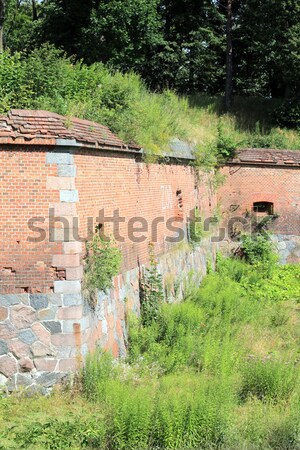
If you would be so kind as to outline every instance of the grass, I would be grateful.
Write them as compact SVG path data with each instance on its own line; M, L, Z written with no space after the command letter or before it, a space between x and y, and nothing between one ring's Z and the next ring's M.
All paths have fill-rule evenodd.
M300 266L274 266L272 271L262 271L259 266L251 266L242 261L219 259L217 272L208 274L200 288L194 289L186 300L179 304L163 305L157 320L146 326L133 317L129 320L130 346L128 360L115 362L110 355L99 352L89 356L82 377L81 392L55 392L48 398L23 398L21 392L0 400L0 449L61 450L67 449L132 450L176 449L181 450L239 450L298 450L300 445L299 400L299 343L300 339L299 314L300 291L299 282ZM271 290L274 282L276 286L275 293Z
M176 138L187 141L197 149L199 165L210 166L215 162L217 150L222 151L219 144L237 147L258 147L300 149L300 136L298 130L290 130L275 126L271 115L280 102L276 100L257 98L235 98L231 114L222 114L222 98L196 94L189 97L181 97L170 91L159 93L151 92L137 74L132 73L122 74L118 72L112 72L102 64L85 65L80 62L75 63L63 55L60 51L49 46L44 46L28 55L3 53L0 56L0 111L5 112L12 108L44 109L66 115L68 125L72 116L91 120L107 125L128 143L134 142L143 147L149 156L158 155L169 150L169 140ZM224 135L220 137L220 129Z

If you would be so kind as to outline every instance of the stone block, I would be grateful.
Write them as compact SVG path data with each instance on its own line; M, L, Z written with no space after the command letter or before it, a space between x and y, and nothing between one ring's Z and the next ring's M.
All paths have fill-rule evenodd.
M75 320L64 320L62 321L62 325L63 333L71 333L76 332L77 329L81 331L81 332L89 328L90 324L89 318L85 317L81 318L83 319Z
M7 381L7 377L3 376L5 375L0 374L0 387L2 387L2 388L6 385Z
M7 377L10 377L14 375L17 371L17 363L14 357L9 356L5 355L6 356L0 356L0 373Z
M15 380L16 388L21 387L28 387L32 385L33 384L33 380L31 376L30 375L26 375L24 374L18 373Z
M34 358L52 356L56 356L54 355L54 351L51 347L51 346L43 344L42 342L36 341L31 347L32 354Z
M65 346L69 346L73 347L76 346L76 337L73 332L70 334L55 334L51 336L51 344L55 346L61 348Z
M83 300L81 294L64 294L63 297L63 305L66 306L77 306L82 304L83 302Z
M28 357L23 357L25 358L21 358L18 362L19 368L21 372L31 372L33 369L34 371L34 365L32 360Z
M82 243L78 241L74 242L64 242L63 245L63 253L66 254L80 254L82 251Z
M49 299L48 295L46 294L30 294L29 296L30 302L30 306L36 310L44 309L48 307Z
M2 340L0 340L0 355L4 355L8 353L8 349L7 342Z
M48 176L46 180L46 189L49 190L59 190L63 189L67 190L71 190L75 189L75 179L71 177L62 177Z
M31 328L38 339L38 340L47 345L50 345L51 339L51 335L50 331L43 326L42 323L38 322L37 322L33 324Z
M43 309L39 311L38 312L38 319L42 321L45 320L54 320L56 316L57 308L58 307L53 307L51 308Z
M37 384L42 386L46 388L49 388L53 386L57 383L63 378L63 374L62 373L54 372L45 372L37 376L35 380Z
M54 372L57 368L58 359L42 358L37 358L39 359L35 359L34 363L37 370L43 372Z
M0 295L0 305L2 306L6 306L6 307L14 305L21 303L23 303L27 304L28 302L28 294L4 294Z
M72 281L75 280L82 280L83 276L83 266L79 266L79 267L70 268L66 268L66 280Z
M68 294L79 294L81 291L81 285L80 281L55 281L54 284L54 289L55 293Z
M75 203L79 201L78 191L75 189L71 190L60 190L60 201L62 202L71 203Z
M3 321L7 319L8 317L8 308L4 307L0 307L0 321Z
M34 343L37 339L36 335L33 333L32 329L24 329L19 332L17 336L20 341L26 344L30 345Z
M43 324L46 329L49 330L50 333L53 334L61 333L62 331L62 327L60 322L58 321L44 321Z
M10 341L9 340L8 346L9 350L15 357L19 359L25 357L27 357L30 353L30 349L29 345L23 342L18 339L14 339Z
M61 165L59 164L66 165L72 165L74 164L74 160L73 155L69 153L55 152L47 152L46 157L46 164L56 164Z
M49 208L49 212L54 218L56 217L73 216L73 217L77 215L76 209L76 205L73 203L62 203L58 202L60 203L50 203Z
M74 371L78 369L79 367L79 363L78 359L73 357L73 358L60 359L58 367L59 371L66 372Z
M61 268L74 267L78 267L80 264L80 258L79 254L66 254L64 255L53 255L52 260L52 264L54 267Z
M50 228L49 231L49 241L52 242L75 242L78 235L77 229L67 228Z
M76 166L74 165L64 165L62 164L58 166L58 176L61 177L76 177Z
M10 317L12 325L18 330L30 327L32 323L36 320L36 313L34 309L28 306L22 304L18 304L11 307L11 313Z
M72 320L81 319L82 315L83 309L82 305L78 306L76 306L64 307L60 308L57 315L57 319L60 320Z

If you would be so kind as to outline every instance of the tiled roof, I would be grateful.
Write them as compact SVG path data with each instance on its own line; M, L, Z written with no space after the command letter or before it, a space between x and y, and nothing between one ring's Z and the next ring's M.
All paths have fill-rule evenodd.
M242 149L238 150L236 155L233 159L229 161L229 164L259 165L289 166L293 166L300 167L300 151L286 150L264 149L249 148L247 149Z
M137 145L127 145L120 139L110 131L107 127L94 122L73 118L68 118L51 112L39 110L12 110L5 116L0 116L0 144L15 144L38 145L72 145L96 148L104 148L123 150L141 150Z

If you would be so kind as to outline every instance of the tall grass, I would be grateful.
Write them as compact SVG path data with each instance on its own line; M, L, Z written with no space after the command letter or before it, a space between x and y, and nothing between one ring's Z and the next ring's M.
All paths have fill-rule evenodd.
M300 299L299 284L300 266L273 267L273 271L261 271L259 267L247 265L244 261L218 259L218 271L207 276L199 289L194 289L192 294L181 304L163 305L158 320L146 326L134 317L129 320L130 343L128 359L117 362L109 354L98 351L88 357L82 376L82 393L73 394L55 393L48 399L23 399L21 403L14 397L0 400L0 449L44 449L151 450L213 450L298 450L300 443L299 407L300 403L299 364L299 305ZM276 295L269 295L272 283L276 283ZM290 287L278 282L281 278L290 282Z
M184 140L195 146L199 155L199 161L205 163L214 161L219 138L218 131L221 127L225 132L225 140L236 146L243 146L300 149L300 138L298 132L275 127L272 121L272 112L279 102L269 99L235 98L232 114L222 114L222 98L208 97L200 94L189 97L182 97L171 91L156 93L149 90L139 76L133 73L122 74L118 72L112 72L103 65L98 63L88 66L67 58L58 50L50 46L44 46L28 55L4 53L0 54L0 111L5 112L12 108L46 109L68 116L74 116L99 122L107 125L127 142L136 142L150 155L157 155L169 150L170 139L176 138Z

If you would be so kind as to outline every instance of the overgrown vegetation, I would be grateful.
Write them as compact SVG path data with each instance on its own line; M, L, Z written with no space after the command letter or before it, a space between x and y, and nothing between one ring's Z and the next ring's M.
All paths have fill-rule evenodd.
M135 142L140 145L151 155L158 155L169 150L169 143L172 138L178 138L187 141L195 147L199 164L210 168L232 154L237 146L249 146L300 149L300 138L298 132L272 126L271 113L278 101L245 99L236 98L232 114L223 115L221 98L204 96L181 97L168 90L160 93L151 93L139 76L133 73L122 74L108 70L104 65L96 63L88 67L80 62L75 62L65 57L60 51L47 45L26 55L21 53L11 54L7 52L0 54L0 111L4 113L12 108L44 109L59 113L68 117L75 116L105 124L127 142Z
M219 257L217 263L217 272L210 272L204 280L200 288L195 288L184 302L177 304L162 304L154 320L144 323L133 317L129 320L129 354L126 361L114 362L110 355L99 352L89 356L83 375L82 392L70 394L60 392L47 398L24 398L19 403L18 394L0 400L0 448L4 450L31 449L48 450L83 449L114 450L127 449L234 450L298 450L300 443L299 403L300 399L299 380L299 335L300 266L279 266L274 263L271 271L263 271L255 264L249 264L244 261Z
M98 233L95 233L92 239L86 243L86 253L84 271L83 290L92 308L96 306L97 302L97 291L107 291L112 285L113 277L117 275L119 272L121 264L121 252L114 242L112 238L106 237Z

